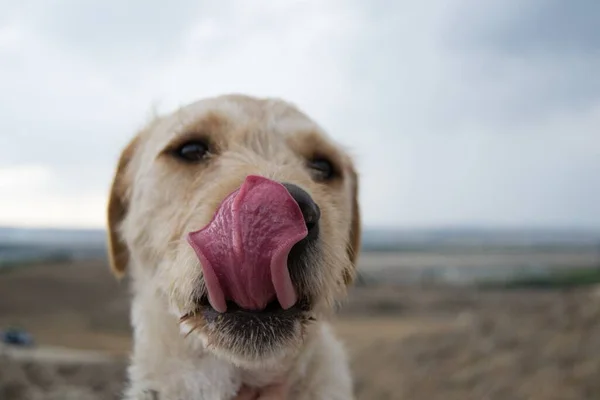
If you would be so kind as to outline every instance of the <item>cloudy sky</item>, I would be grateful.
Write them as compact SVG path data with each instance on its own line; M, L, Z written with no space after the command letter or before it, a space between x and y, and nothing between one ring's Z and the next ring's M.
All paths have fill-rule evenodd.
M599 1L516 0L330 1L165 1L0 0L0 225L102 227L108 188L120 149L155 109L166 112L201 97L233 92L283 97L299 105L355 154L362 177L362 202L367 225L414 227L465 224L470 225L600 227L600 28Z

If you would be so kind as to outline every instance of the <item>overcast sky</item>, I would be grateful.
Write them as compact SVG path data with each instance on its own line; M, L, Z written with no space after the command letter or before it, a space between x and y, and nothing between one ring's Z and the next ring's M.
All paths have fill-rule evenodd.
M600 227L600 1L520 0L326 1L166 1L0 0L0 225L103 227L108 188L120 149L149 116L153 107L165 112L202 97L231 92L284 97L305 110L355 154L362 177L362 200L365 224L407 227L453 225Z

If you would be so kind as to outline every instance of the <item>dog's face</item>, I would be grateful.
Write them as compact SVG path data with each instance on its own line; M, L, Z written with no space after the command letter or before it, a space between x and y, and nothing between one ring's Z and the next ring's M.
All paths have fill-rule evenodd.
M357 178L350 158L322 132L316 124L294 107L281 101L229 95L200 101L154 121L132 141L122 154L113 183L109 204L109 245L112 269L122 275L128 265L133 269L134 284L150 288L167 301L169 309L191 335L199 337L214 352L241 364L258 363L288 355L300 346L310 323L327 315L353 279L360 235L360 222L357 195Z

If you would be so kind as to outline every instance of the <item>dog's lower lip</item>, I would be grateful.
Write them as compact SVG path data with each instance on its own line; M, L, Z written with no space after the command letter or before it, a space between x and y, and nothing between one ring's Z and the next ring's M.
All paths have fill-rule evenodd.
M242 308L234 302L230 301L227 301L227 311L223 313L216 311L210 304L207 297L205 295L197 301L198 307L195 312L208 312L212 314L230 315L237 314L244 314L260 316L261 315L268 316L266 315L274 316L280 314L288 314L298 312L310 311L310 302L305 299L299 300L295 305L285 311L276 299L270 302L265 309L259 310L248 310Z

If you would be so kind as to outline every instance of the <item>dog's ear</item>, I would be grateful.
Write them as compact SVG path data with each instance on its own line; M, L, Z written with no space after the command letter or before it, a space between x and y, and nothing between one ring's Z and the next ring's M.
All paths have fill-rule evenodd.
M351 179L352 185L351 193L352 199L352 216L349 237L347 244L347 250L352 266L344 271L344 283L349 286L353 281L356 274L356 263L360 251L361 241L361 215L359 203L358 175L354 169L351 169L349 174Z
M121 236L119 231L120 225L127 213L129 204L128 195L128 181L126 177L126 172L134 153L138 141L137 137L131 141L121 153L111 187L110 192L107 211L108 233L108 254L110 267L114 275L118 278L122 278L129 260L129 253L126 244Z

